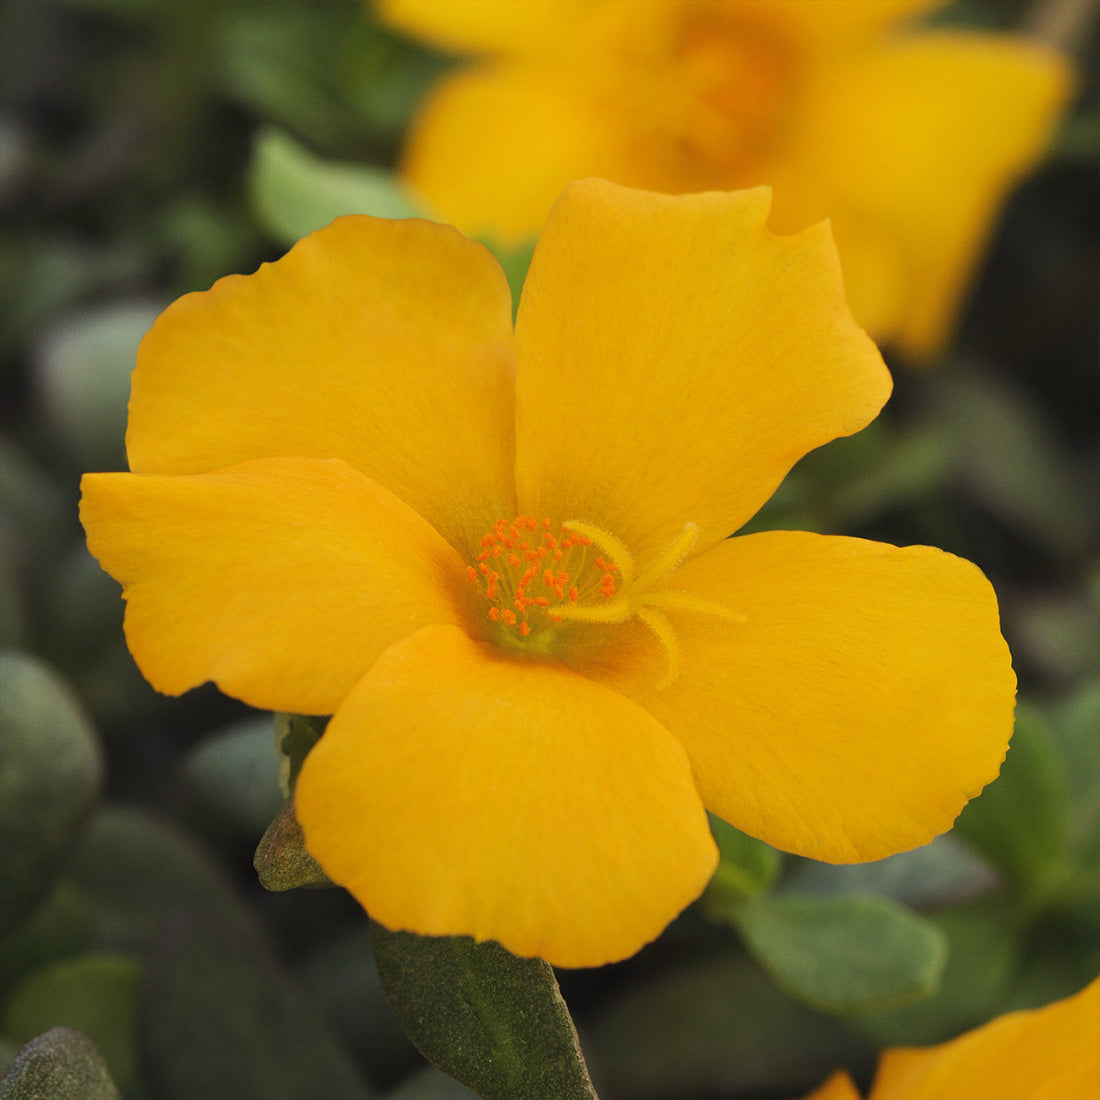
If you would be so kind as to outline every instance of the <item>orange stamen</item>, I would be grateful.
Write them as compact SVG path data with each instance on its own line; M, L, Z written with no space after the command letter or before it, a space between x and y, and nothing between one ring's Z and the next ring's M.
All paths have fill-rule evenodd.
M589 557L592 540L588 535L553 523L550 519L518 516L511 520L500 519L479 540L475 563L468 566L465 573L489 604L488 620L515 632L514 637L526 639L536 634L541 626L563 621L556 608L596 605L616 594L615 565L601 556Z

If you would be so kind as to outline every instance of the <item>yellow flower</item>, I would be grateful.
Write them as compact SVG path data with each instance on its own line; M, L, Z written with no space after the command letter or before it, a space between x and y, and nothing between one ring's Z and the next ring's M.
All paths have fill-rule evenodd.
M588 181L570 187L548 220L523 292L514 334L507 281L490 253L448 228L417 220L340 219L249 277L232 276L169 307L142 342L134 374L127 444L132 473L86 475L82 513L92 552L125 589L127 643L150 683L173 694L210 680L255 707L335 716L301 772L296 799L309 850L384 926L427 934L469 934L570 967L629 956L701 892L717 861L703 806L773 845L833 862L873 859L928 841L996 774L1012 727L1014 681L991 587L975 566L938 551L784 531L726 539L758 510L794 462L812 448L868 424L888 397L891 380L874 346L849 316L827 225L782 239L767 232L768 191L669 197Z
M447 76L431 90L413 127L402 165L407 181L434 214L468 232L509 243L536 234L554 198L569 180L590 176L671 193L770 185L775 189L774 229L785 233L831 217L854 315L877 339L894 341L916 359L937 353L950 331L1005 194L1041 155L1072 84L1068 64L1053 52L1019 37L952 30L905 30L897 25L943 0L527 0L377 0L387 21L447 49L481 54L480 60Z
M899 1048L884 1052L868 1100L1100 1100L1100 978L1075 995L1037 1010L1012 1012L948 1042L928 1048ZM805 1100L860 1100L859 1092L847 1074L841 1070Z

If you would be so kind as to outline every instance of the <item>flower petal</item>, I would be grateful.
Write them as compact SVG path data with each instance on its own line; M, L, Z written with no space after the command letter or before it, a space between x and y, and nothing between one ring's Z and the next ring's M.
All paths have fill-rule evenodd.
M1084 1100L1100 1100L1100 978L1075 995L1039 1009L1011 1012L954 1040L929 1048L891 1049L884 1053L868 1100L998 1100L1009 1096L1017 1100L1064 1100L1070 1096Z
M462 4L448 0L375 0L375 6L386 23L449 51L481 52L505 55L539 53L568 39L570 29L591 5L593 0L524 0L523 4L510 0L463 0Z
M1042 46L1002 36L941 32L899 39L819 67L803 95L801 112L788 138L789 160L772 180L776 188L776 226L798 226L827 213L832 219L854 314L880 337L892 337L913 356L932 356L945 342L1004 197L1043 152L1072 87L1069 62ZM882 322L877 280L882 267L878 240L891 242L905 289L888 324Z
M343 459L409 503L452 541L475 540L499 515L512 513L512 347L510 297L504 274L487 251L449 228L417 220L389 221L361 216L342 218L298 243L285 257L250 276L229 276L206 292L186 295L164 312L142 342L133 379L127 447L134 473L180 474L206 472L250 459L281 456Z
M204 474L174 477L125 474L91 474L84 477L81 513L91 551L125 590L127 643L145 677L159 690L174 695L212 679L226 693L257 707L315 714L330 714L385 646L426 624L458 622L464 589L463 566L454 550L406 504L340 460L267 459Z
M705 806L738 828L784 850L832 862L870 861L923 844L949 828L964 804L996 776L1012 730L1015 681L991 586L974 565L929 547L900 548L862 540L794 532L773 532L734 538L681 566L667 585L746 617L743 623L666 607L681 648L679 676L664 690L654 688L667 674L667 657L643 627L621 628L622 636L571 656L569 663L640 702L685 744Z
M428 210L470 233L513 246L535 237L555 199L570 181L591 174L620 175L617 157L622 119L596 102L586 77L568 64L553 65L536 62L504 63L468 69L442 79L426 97L413 127L402 160L403 177Z
M642 564L692 521L701 528L698 551L739 528L766 500L792 465L810 449L866 426L885 402L892 383L878 353L846 309L839 269L826 225L783 239L767 232L769 190L669 197L590 180L571 186L553 210L533 259L517 318L517 485L523 512L600 523L630 548Z
M820 1086L810 1094L803 1098L803 1100L862 1100L861 1095L852 1079L846 1071L838 1070Z
M627 12L626 18L635 23L669 18L665 10L704 8L700 0L531 0L462 0L375 0L380 14L387 23L447 50L513 56L545 54L564 55L573 48L586 23L605 18L605 10L616 6ZM893 24L945 5L947 0L819 0L738 0L737 5L710 3L711 8L736 8L736 17L744 23L770 25L801 43L845 42L879 33Z
M804 0L737 0L738 17L746 23L769 24L798 44L811 48L840 49L864 44L864 40L889 31L894 25L945 6L949 0L843 0L813 0L812 4Z
M498 941L518 956L538 955L562 967L597 965L629 956L652 938L701 891L716 864L716 853L682 748L655 720L630 701L558 665L501 657L498 650L473 642L456 628L428 627L388 649L338 711L304 765L297 788L297 807L309 848L329 876L349 889L373 917L389 928L429 935L465 934Z

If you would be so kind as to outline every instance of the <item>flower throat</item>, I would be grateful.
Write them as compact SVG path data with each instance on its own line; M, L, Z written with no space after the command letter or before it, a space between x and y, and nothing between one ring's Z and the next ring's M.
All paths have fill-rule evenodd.
M618 565L604 557L589 535L561 524L555 529L551 520L520 516L510 522L502 519L480 540L477 564L468 566L467 575L489 603L488 619L521 638L528 638L538 627L563 621L563 610L610 600L615 596Z
M745 622L744 615L687 592L654 588L669 578L693 548L699 536L699 526L689 522L672 542L638 573L630 550L616 536L594 525L572 519L556 526L550 519L519 516L512 520L500 519L480 540L476 563L467 567L467 576L489 605L486 617L495 625L498 642L542 652L552 651L556 626L565 622L615 624L637 617L647 626L666 650L668 673L659 686L670 684L679 672L679 644L664 609L713 615L732 622Z

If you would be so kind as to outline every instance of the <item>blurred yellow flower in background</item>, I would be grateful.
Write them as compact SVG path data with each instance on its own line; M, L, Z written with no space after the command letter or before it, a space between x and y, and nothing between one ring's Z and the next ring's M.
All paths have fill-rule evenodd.
M473 54L478 59L443 78L428 94L407 142L404 177L435 217L507 245L535 235L557 193L572 179L593 176L669 193L768 185L776 191L772 229L789 233L827 217L832 220L853 313L877 340L893 342L915 360L935 355L948 338L1001 204L1010 188L1041 157L1071 88L1070 66L1058 54L1018 36L905 26L906 19L943 5L940 0L450 0L377 0L386 21L447 50Z
M877 350L849 314L827 225L782 238L768 232L769 191L670 197L591 180L571 186L553 210L531 264L514 329L507 280L489 252L448 228L417 220L340 219L251 276L231 276L168 307L140 345L126 443L132 472L85 475L82 514L92 552L125 589L127 644L149 682L172 694L209 681L255 707L335 716L302 769L295 797L310 852L384 926L432 935L469 934L564 966L595 965L633 954L702 891L717 861L704 806L750 834L790 851L837 862L875 859L931 840L997 772L1012 728L1015 682L991 587L974 565L937 550L786 531L726 538L750 519L804 453L873 420L892 386Z
M1017 1011L1000 1017L953 1040L932 1047L891 1049L883 1053L868 1100L1100 1100L1100 978L1075 995L1036 1010ZM841 1070L805 1100L860 1100L860 1092L846 1073Z

